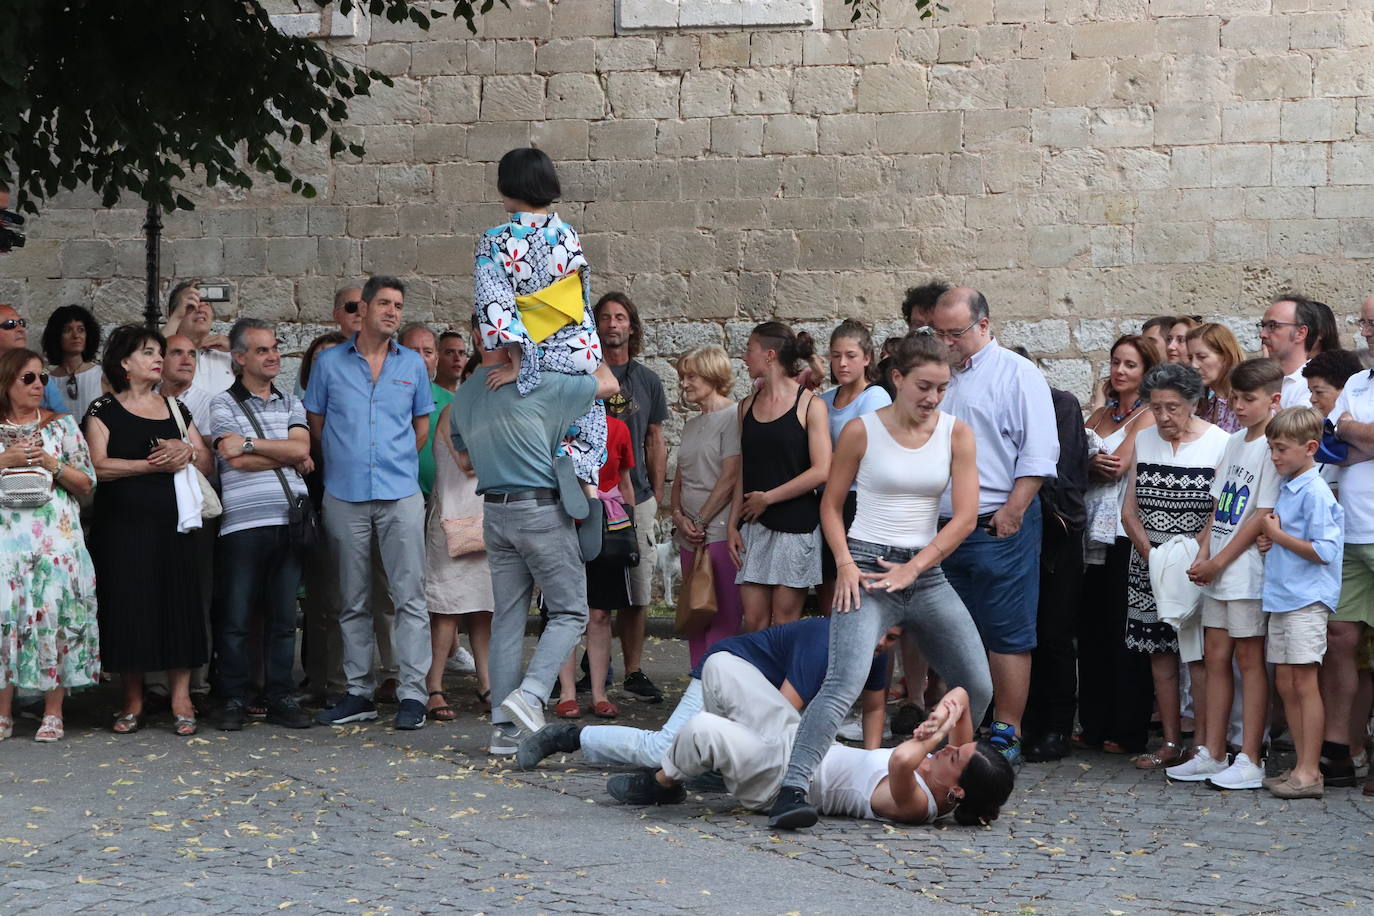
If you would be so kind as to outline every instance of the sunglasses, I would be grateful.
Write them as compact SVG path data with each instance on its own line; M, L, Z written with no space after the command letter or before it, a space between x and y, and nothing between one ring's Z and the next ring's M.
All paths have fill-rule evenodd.
M45 387L49 381L49 376L47 372L36 373L31 370L22 374L19 378L20 383L25 386L33 385L35 381L40 380Z
M0 322L0 330L9 331L13 330L17 327L26 328L28 323L26 319L22 318L16 319L6 319Z
M345 302L343 306L344 311L349 314L354 314L357 312L361 302L356 300Z

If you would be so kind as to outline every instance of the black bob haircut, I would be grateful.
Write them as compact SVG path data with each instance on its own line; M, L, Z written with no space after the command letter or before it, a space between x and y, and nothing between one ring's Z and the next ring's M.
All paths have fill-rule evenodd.
M51 314L44 329L41 342L43 353L49 365L57 366L61 364L64 356L62 349L62 337L66 327L71 321L79 321L84 325L86 336L82 357L83 361L92 361L98 351L101 340L101 333L99 325L91 312L82 306L73 304L60 307Z
M130 388L127 372L122 365L122 361L129 358L151 340L158 348L160 353L165 356L166 344L165 338L158 332L141 325L125 325L115 329L112 333L102 361L103 373L112 390L117 394Z
M498 163L497 190L505 197L528 204L534 209L546 208L561 196L560 183L552 160L541 150L527 147L509 150Z

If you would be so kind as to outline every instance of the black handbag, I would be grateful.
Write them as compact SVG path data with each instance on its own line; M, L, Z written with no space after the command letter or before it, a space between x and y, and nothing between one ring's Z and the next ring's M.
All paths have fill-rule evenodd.
M635 567L640 563L639 545L636 526L632 522L628 526L612 530L603 525L602 548L596 559L598 562L629 567Z
M275 468L274 471L285 494L288 506L288 530L289 540L292 546L304 550L310 550L318 546L323 540L319 517L307 494L297 494L293 492L281 468ZM262 428L253 412L244 401L235 396L235 400L253 428L258 438L266 438Z

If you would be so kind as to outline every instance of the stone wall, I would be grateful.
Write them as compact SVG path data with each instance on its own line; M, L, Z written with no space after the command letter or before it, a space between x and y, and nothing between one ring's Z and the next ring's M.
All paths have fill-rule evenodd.
M825 332L839 316L890 321L905 286L934 276L976 285L987 293L1002 340L1026 344L1058 382L1084 394L1114 334L1148 314L1168 311L1226 317L1256 346L1252 325L1266 297L1285 287L1301 288L1348 316L1374 285L1374 72L1372 0L948 0L950 8L923 22L905 0L886 0L880 13L853 24L839 0L823 2L816 28L643 31L619 35L612 0L514 1L483 18L478 37L445 19L429 32L375 21L329 43L337 54L392 74L396 85L354 102L352 131L368 143L366 159L330 161L315 149L294 158L322 190L315 202L295 198L265 180L247 195L200 191L197 211L169 216L163 263L168 277L219 277L235 284L237 311L307 326L327 321L331 291L344 280L375 270L416 278L407 312L447 325L467 320L473 236L503 217L494 191L495 160L513 145L538 144L558 159L565 193L561 213L582 231L598 291L627 289L650 321L645 353L669 377L668 358L697 343L723 342L737 352L752 322L774 316ZM23 252L0 258L0 296L40 320L58 303L90 302L104 321L135 319L141 307L143 258L140 209L101 210L78 192L47 203Z

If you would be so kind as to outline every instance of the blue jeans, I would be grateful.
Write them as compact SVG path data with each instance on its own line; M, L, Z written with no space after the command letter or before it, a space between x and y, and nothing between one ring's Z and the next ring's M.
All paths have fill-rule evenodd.
M264 692L270 704L294 696L293 669L295 659L296 599L301 573L300 551L290 545L288 525L248 528L220 536L216 547L215 598L213 609L216 690L224 700L248 700L251 686L249 632L254 607L261 610L263 629Z
M703 689L701 680L693 677L673 712L660 729L656 731L623 726L589 726L582 729L580 736L582 754L587 762L600 765L619 764L643 767L659 767L664 755L685 723L703 709Z
M871 668L874 650L881 634L890 626L901 626L913 636L933 669L938 670L950 687L961 686L970 694L969 710L974 722L980 721L992 697L992 685L986 653L968 611L938 565L921 574L913 584L899 592L863 591L859 607L851 612L832 614L827 672L819 692L803 712L784 783L806 792L844 717L859 696ZM847 544L860 572L882 572L879 557L897 565L908 561L918 550L886 546L850 538Z

